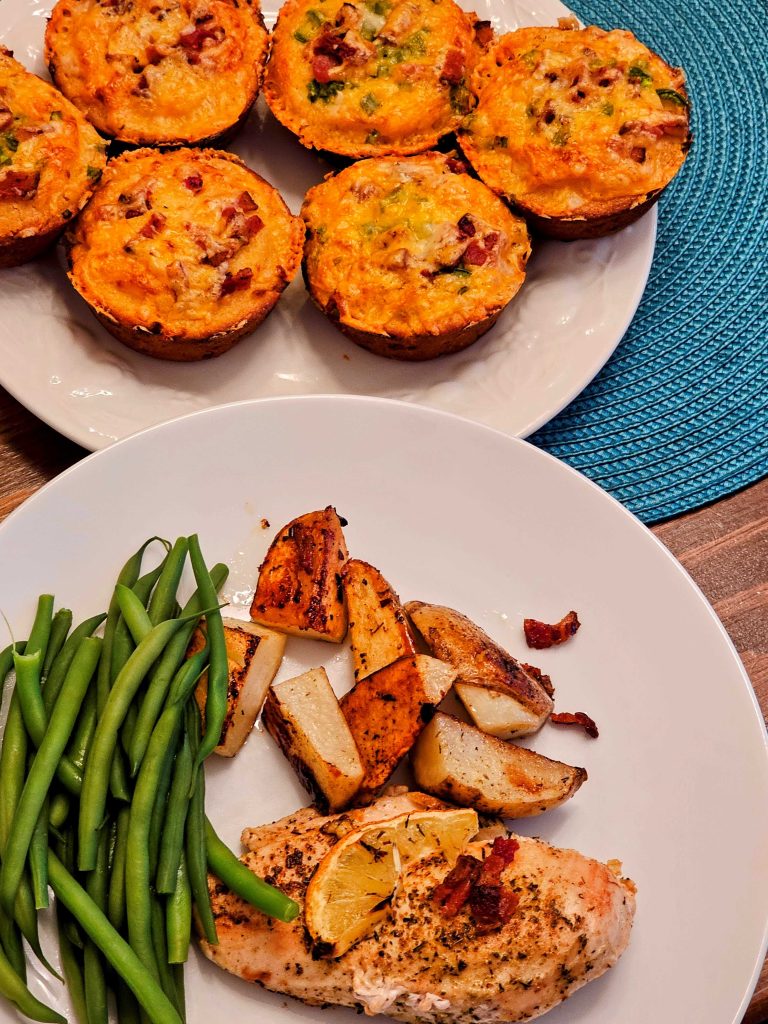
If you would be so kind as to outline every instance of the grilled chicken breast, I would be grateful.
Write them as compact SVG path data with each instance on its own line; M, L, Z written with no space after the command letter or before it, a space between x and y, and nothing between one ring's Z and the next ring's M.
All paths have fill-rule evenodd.
M394 897L389 918L337 960L313 960L302 916L288 925L269 919L226 890L215 878L209 881L220 944L201 943L204 953L215 963L246 980L312 1004L335 1003L364 1009L368 1015L383 1013L400 1020L436 1024L488 1024L529 1020L539 1016L615 964L627 945L635 907L634 886L606 866L570 850L557 849L539 840L517 837L520 846L501 879L520 897L516 911L503 927L482 935L465 907L453 919L444 917L432 893L450 869L439 851L409 866ZM383 797L370 806L339 815L324 816L308 807L275 823L243 832L244 863L302 903L309 880L320 859L352 828L407 812L446 805L422 794L402 792ZM481 859L490 851L491 839L471 842L465 852Z

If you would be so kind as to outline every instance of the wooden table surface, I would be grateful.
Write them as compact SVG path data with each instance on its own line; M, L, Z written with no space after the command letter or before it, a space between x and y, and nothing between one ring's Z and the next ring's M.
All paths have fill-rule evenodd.
M703 590L723 622L743 660L765 715L768 710L768 477L736 495L653 528L653 532L675 554ZM0 388L0 520L53 477L87 454L83 449L63 438L32 415ZM766 1024L768 1020L768 963L766 964L743 1024Z

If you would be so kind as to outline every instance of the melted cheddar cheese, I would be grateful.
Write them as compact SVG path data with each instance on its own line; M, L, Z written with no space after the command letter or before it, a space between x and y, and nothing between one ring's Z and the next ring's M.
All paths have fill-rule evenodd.
M512 299L522 284L530 248L526 226L485 185L463 172L466 167L453 157L430 153L410 158L376 158L357 163L309 191L302 212L306 223L305 268L310 291L320 308L338 317L339 323L355 330L396 338L449 334L494 315Z
M194 144L217 137L238 123L246 115L260 88L269 44L257 0L58 0L46 30L46 57L53 79L60 89L105 135L134 144L185 143Z
M265 83L265 96L273 114L307 146L351 156L418 153L432 146L443 135L455 129L469 108L467 80L475 59L473 18L465 13L451 0L286 0L273 33L272 53Z
M543 217L591 218L636 205L668 184L683 163L689 143L689 107L682 70L670 67L627 31L606 31L593 27L580 30L561 28L524 28L501 37L475 68L471 85L478 102L461 131L462 148L484 182L526 210Z
M68 236L71 282L94 310L115 321L171 340L205 340L266 315L299 267L304 231L300 218L292 216L278 192L232 154L217 151L181 149L163 153L145 149L127 153L110 162L94 198Z
M30 73L6 51L0 48L0 248L11 246L14 241L47 234L63 227L84 205L101 176L106 160L104 142L78 111L49 84Z

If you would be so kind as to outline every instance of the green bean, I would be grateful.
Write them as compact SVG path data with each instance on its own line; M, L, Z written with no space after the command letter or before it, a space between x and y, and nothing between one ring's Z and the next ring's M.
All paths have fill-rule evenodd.
M56 896L75 916L84 930L131 989L153 1024L180 1024L180 1018L174 1007L152 975L145 969L134 951L111 925L103 913L66 869L51 850L49 856L49 877Z
M119 730L128 708L144 678L171 638L184 623L180 618L159 623L141 642L123 667L113 685L97 725L84 775L80 804L78 857L80 870L87 871L94 867L96 854L97 834L104 817L110 769L115 755Z
M71 627L73 619L72 610L62 608L55 613L52 619L51 630L42 670L42 679L47 678L54 660L58 655L65 641Z
M217 835L210 822L206 818L205 829L207 859L211 872L242 898L264 913L286 923L294 920L300 912L299 905L279 890L265 882L248 869L223 842Z
M54 601L54 596L47 594L42 594L38 599L38 605L27 645L26 654L32 654L40 651L41 663L44 661L52 627L52 616Z
M4 854L16 808L24 785L28 744L27 734L24 725L18 695L14 692L10 701L0 754L0 859Z
M49 714L57 697L67 672L82 639L92 635L107 616L103 613L85 620L74 629L66 641L50 668L43 690L43 700L47 711Z
M174 763L172 781L169 793L166 818L162 831L158 867L156 879L156 888L159 893L169 894L174 892L178 883L178 869L184 845L184 831L189 798L189 792L192 780L192 759L188 736L185 733Z
M39 677L41 656L39 651L32 654L14 655L17 679L16 689L25 727L35 746L39 748L45 734L48 723L48 714L43 701ZM67 756L63 755L57 768L57 775L64 785L75 795L79 793L82 783L82 775Z
M125 919L125 870L127 841L130 816L130 806L120 807L117 815L115 841L110 878L107 909L110 923L117 929L122 929Z
M154 878L156 874L158 863L160 842L163 824L167 813L167 801L172 777L173 760L172 756L164 761L157 784L156 797L152 811L149 828L148 849L150 878Z
M131 741L130 762L131 775L135 775L138 771L153 729L159 716L164 703L172 680L187 651L190 639L197 625L197 621L193 618L170 642L154 670L140 707L136 724ZM185 618L201 610L204 605L198 590L181 610L178 617ZM211 571L211 577L217 592L224 583L228 574L228 568L219 562Z
M109 772L109 789L114 799L127 803L131 800L126 762L122 750L118 748L114 750Z
M0 870L0 902L7 910L11 909L23 872L29 844L36 822L75 722L76 716L98 662L101 649L101 640L97 638L86 638L82 642L73 661L51 715L49 726L33 761L14 815Z
M118 583L115 588L115 592L123 618L135 644L139 643L150 631L154 623L150 619L144 605L134 591Z
M171 969L176 991L176 1004L183 1019L186 1020L186 1000L184 978L184 968L183 964L173 964Z
M168 961L168 954L166 942L165 917L163 909L157 899L153 898L151 902L151 927L153 943L157 954L157 961L161 986L166 995L174 1005L181 1015L182 1011L177 1002L177 991L174 977Z
M170 964L181 964L187 961L191 939L192 899L185 858L183 853L179 862L175 887L166 904L166 921L168 960Z
M100 952L93 940L89 939L85 941L83 965L88 1024L108 1024L108 994L106 976ZM108 859L110 836L108 829L103 829L99 839L96 868L88 874L85 885L86 892L102 913L106 910L108 875Z
M66 918L68 914L61 905L57 903L57 924L60 961L69 996L73 1006L78 1024L88 1024L83 975L83 969L75 947L68 936Z
M210 654L205 720L205 732L196 760L197 768L218 744L226 716L229 675L228 660L221 612L218 608L206 613L206 628ZM198 536L194 534L188 538L190 558L202 603L211 606L217 602L217 592L202 556Z
M35 746L39 747L47 725L47 717L43 703L40 679L43 656L41 650L14 656L14 665L16 672L16 692L18 696L25 727Z
M69 814L70 806L70 801L68 795L62 792L58 792L53 798L50 803L49 812L49 823L52 829L60 829L66 821Z
M179 537L175 542L169 554L147 608L151 622L155 625L164 620L174 616L174 607L176 603L176 595L186 559L188 547L185 537Z
M218 944L215 922L212 911L207 881L207 866L205 844L205 782L204 771L198 771L195 776L188 808L185 830L185 852L187 869L192 896L198 915L199 925L207 941L212 944ZM186 728L194 761L199 747L200 737L200 719L198 707L195 701L190 700L185 710Z
M49 819L49 802L46 796L39 814L30 840L29 853L29 862L35 906L35 910L43 910L49 906L47 873L48 831Z
M107 613L103 639L103 652L99 667L97 680L98 686L98 709L100 714L106 702L108 694L112 684L111 667L112 663L112 652L115 630L120 617L120 611L117 599L113 592ZM143 556L146 548L156 540L167 546L167 542L157 537L152 537L147 540L127 561L121 569L116 582L132 588L139 577Z
M158 788L165 764L171 760L176 744L181 718L178 706L171 706L164 711L152 735L134 790L129 823L125 874L126 908L129 942L149 971L159 977L151 931L151 866L149 850L149 839L152 811L158 796Z
M97 696L95 682L93 679L80 709L68 749L69 758L77 769L82 772L86 763L88 751L95 731L97 718Z
M14 666L13 658L15 653L21 654L25 653L26 645L26 641L21 642L13 642L0 652L0 688L4 687L6 679Z
M121 613L121 617L118 621L116 626L112 650L111 663L111 678L113 683L120 670L136 646L128 625ZM166 555L160 564L139 578L131 588L138 602L144 607L148 604L152 590L161 574L168 556ZM118 582L117 586L122 585Z
M5 953L12 966L22 981L26 981L26 959L19 930L15 921L0 908L0 946Z
M142 1016L137 1002L131 991L119 977L115 986L115 991L117 1010L118 1024L142 1024Z
M4 954L0 952L0 993L15 1004L24 1015L34 1020L54 1024L67 1024L66 1019L55 1011L35 998L26 986Z

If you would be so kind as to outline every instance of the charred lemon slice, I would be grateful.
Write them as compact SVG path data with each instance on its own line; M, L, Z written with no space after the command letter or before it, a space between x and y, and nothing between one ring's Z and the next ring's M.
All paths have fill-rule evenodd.
M320 863L308 887L305 902L305 923L314 941L313 956L327 958L339 957L368 933L387 913L403 870L408 864L438 851L442 852L450 865L479 828L477 813L470 809L448 809L413 812L370 824L349 833L333 847Z

